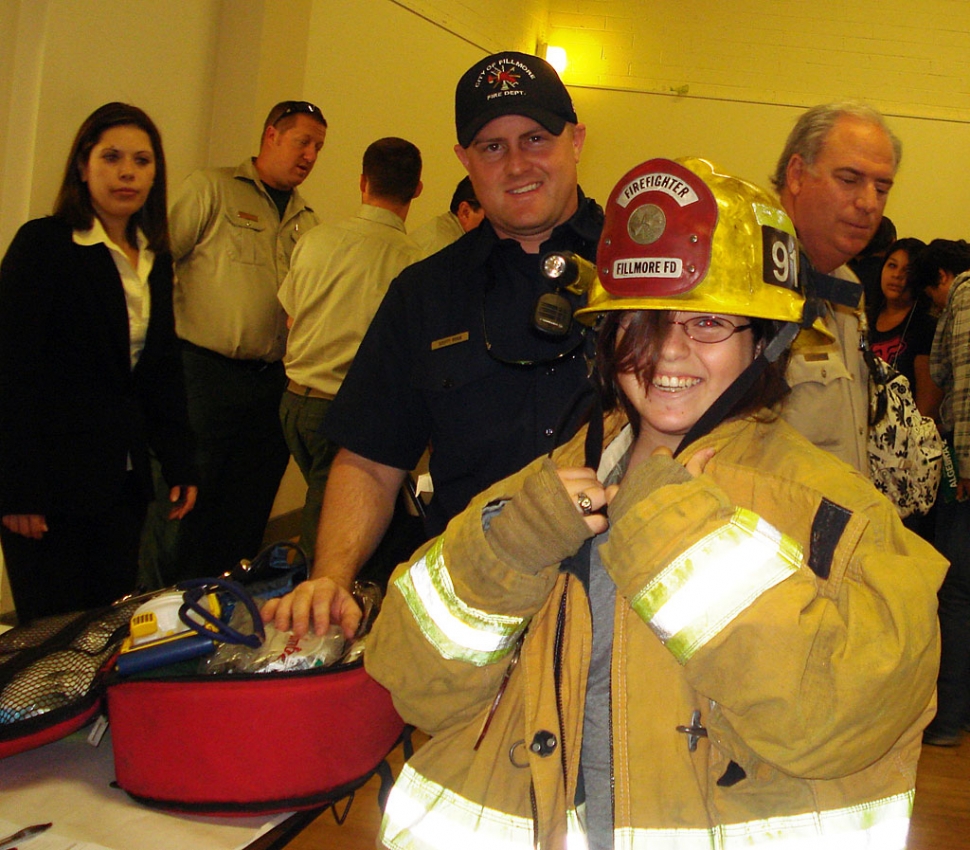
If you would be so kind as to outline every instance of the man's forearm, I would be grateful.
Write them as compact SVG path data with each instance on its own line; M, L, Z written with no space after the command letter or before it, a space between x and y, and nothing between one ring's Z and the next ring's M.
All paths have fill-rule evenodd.
M312 578L328 577L348 590L361 568L378 546L391 521L397 497L407 471L374 462L342 448L333 461L325 492L318 531Z

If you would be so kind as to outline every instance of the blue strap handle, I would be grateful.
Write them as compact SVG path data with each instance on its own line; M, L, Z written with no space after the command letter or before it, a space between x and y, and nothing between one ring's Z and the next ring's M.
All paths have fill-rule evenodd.
M242 644L255 649L261 646L265 638L265 630L259 610L250 594L237 582L220 578L201 578L187 580L177 583L176 589L183 591L183 603L179 609L178 614L180 621L198 634L228 643ZM209 593L219 591L225 592L244 604L251 618L253 626L253 633L243 634L213 614L201 604L202 597ZM190 612L210 625L211 630L194 618L189 616Z

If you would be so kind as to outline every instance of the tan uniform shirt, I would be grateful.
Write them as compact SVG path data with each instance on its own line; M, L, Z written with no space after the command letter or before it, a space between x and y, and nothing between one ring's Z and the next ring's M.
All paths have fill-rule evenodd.
M455 241L463 235L464 231L457 216L449 210L445 213L434 218L417 228L411 235L420 248L420 257L425 258L435 253Z
M276 294L289 268L290 257L299 238L319 222L315 214L295 189L281 221L273 201L262 185L252 159L237 167L200 170L187 177L170 211L170 229L176 276L174 299L177 336L231 358L276 361L282 359L286 337L285 317Z
M404 221L394 212L363 203L356 215L340 223L316 227L302 239L293 254L290 271L279 290L279 301L292 320L284 361L288 377L296 382L332 396L336 394L353 360L361 341L391 282L401 270L416 260L420 252L415 242L406 234Z
M868 371L859 346L861 332L857 310L827 302L828 312L822 321L834 339L827 343L816 341L806 342L807 335L800 336L793 347L786 377L793 390L783 405L782 417L816 446L830 452L869 478L867 449L868 431ZM841 266L832 273L835 277L859 282L847 266Z

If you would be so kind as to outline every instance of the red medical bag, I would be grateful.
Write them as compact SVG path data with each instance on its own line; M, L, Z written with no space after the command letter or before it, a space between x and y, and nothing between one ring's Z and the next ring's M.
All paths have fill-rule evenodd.
M367 674L361 661L342 666L269 673L210 675L166 675L164 670L128 677L114 675L108 680L107 701L118 784L136 801L181 813L240 816L314 808L344 798L378 771L388 753L402 737L405 726L392 705L390 694Z

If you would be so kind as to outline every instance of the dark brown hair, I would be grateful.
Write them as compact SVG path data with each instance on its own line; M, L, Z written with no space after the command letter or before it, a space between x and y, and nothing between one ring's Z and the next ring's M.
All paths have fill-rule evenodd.
M875 329L876 321L886 302L886 297L881 288L882 273L889 260L895 253L902 251L907 255L909 266L906 287L909 291L914 301L918 301L922 309L928 309L931 304L923 288L917 285L913 275L913 269L926 245L923 241L912 237L905 237L896 240L888 247L880 267L879 280L880 284L878 292L874 298L866 305L867 317L870 330Z
M481 207L480 203L477 198L469 176L466 175L457 185L452 197L449 208L452 213L457 215L462 202L468 203L472 210L477 212Z
M633 373L643 387L650 387L666 338L675 328L669 321L672 311L633 310L606 312L599 329L596 352L596 375L605 411L622 407L631 422L635 435L639 433L639 414L621 389L618 380L620 374ZM758 413L774 407L790 390L784 378L788 358L787 352L774 363L770 363L748 391L727 414L732 418L757 414L767 419L775 414ZM780 323L763 319L749 318L755 343L767 343L776 333ZM624 332L620 338L621 323Z
M377 197L393 200L401 204L405 204L411 201L418 190L422 169L422 158L419 150L412 142L396 137L386 137L371 143L365 151L362 162L362 173L368 181L370 192Z
M909 273L911 284L919 291L936 286L939 281L939 274L941 270L958 275L970 269L970 245L964 240L951 240L939 238L933 240L911 261Z
M169 252L169 238L167 217L167 179L164 153L159 131L147 114L137 107L118 102L111 102L99 107L82 124L73 142L54 208L53 214L76 230L86 230L92 227L95 215L88 186L81 178L81 168L88 163L91 152L107 129L118 126L134 126L142 130L149 136L155 161L155 179L144 205L129 220L127 238L135 245L136 231L139 227L146 236L149 248L156 254Z

